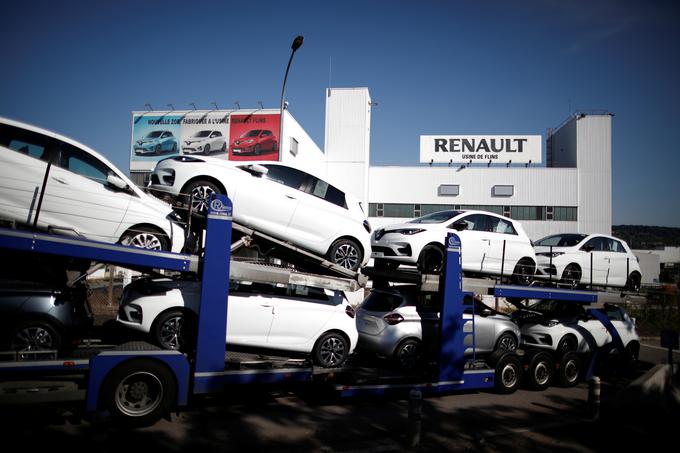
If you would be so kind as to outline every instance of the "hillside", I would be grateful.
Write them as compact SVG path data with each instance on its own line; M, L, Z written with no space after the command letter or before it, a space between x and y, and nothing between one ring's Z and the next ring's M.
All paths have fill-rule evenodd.
M667 246L680 246L680 228L635 225L614 225L612 228L612 235L626 241L632 249L652 249Z

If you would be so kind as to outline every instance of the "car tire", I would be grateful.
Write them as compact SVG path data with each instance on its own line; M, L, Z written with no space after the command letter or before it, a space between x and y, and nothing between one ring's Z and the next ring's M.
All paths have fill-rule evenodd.
M563 387L572 387L577 385L580 379L582 368L582 360L575 352L566 352L561 357L559 361L559 365L556 367L557 371L556 375L559 385Z
M443 269L445 260L445 252L442 246L437 244L428 244L421 250L417 263L417 267L420 272L430 274L441 274Z
M210 153L210 145L208 144L206 144L203 150L203 154L205 155L209 155Z
M261 146L260 144L256 144L253 149L253 151L255 155L259 155L261 152Z
M224 142L221 149L221 153L226 153L226 142Z
M170 240L165 234L154 228L147 226L133 226L122 235L120 239L120 244L130 246L157 251L170 251Z
M178 350L185 352L191 349L191 345L195 344L196 328L195 329L196 320L185 312L181 310L170 310L159 315L152 325L151 333L153 342L163 349L172 350Z
M122 363L112 370L106 378L102 386L100 395L102 404L117 422L127 427L139 428L153 425L170 411L175 401L177 393L177 383L174 375L163 363L150 359L134 359Z
M171 150L174 155L177 151L177 144L175 143L173 143L172 150Z
M211 195L216 194L221 194L225 193L223 189L216 184L212 182L204 180L195 180L182 189L183 203L186 207L191 205L191 211L193 215L200 218L206 216L208 211L208 203ZM185 218L188 214L188 210L185 215Z
M357 271L361 265L363 258L363 253L356 241L346 238L338 240L332 244L327 254L327 259L335 264L352 271Z
M349 344L347 339L340 332L327 332L320 337L317 341L312 352L314 363L324 368L333 368L342 366L348 357L349 351Z
M507 394L513 393L521 387L523 370L522 364L518 356L513 352L508 352L498 351L490 356L489 361L495 372L495 380L494 385L496 393Z
M160 155L161 153L161 147L160 145L156 145L155 150L154 148L154 152L156 155Z
M400 264L399 262L385 259L380 259L376 258L374 264L375 269L395 270L399 268Z
M63 338L59 331L46 321L38 320L25 320L15 325L11 330L5 342L9 350L14 351L42 351L61 350L63 343ZM27 358L35 358L31 355L27 355Z
M525 358L525 374L524 378L526 386L533 390L541 391L547 389L550 385L555 373L555 365L551 355L547 352L543 351L531 351Z
M532 260L527 258L522 258L516 265L512 275L512 279L515 284L522 286L530 286L533 281L536 266Z
M275 140L272 145L272 150L273 152L277 152L278 150L278 144Z
M578 340L572 335L568 334L563 337L559 340L556 350L561 353L570 352L576 352L578 345Z
M641 284L641 275L636 272L632 272L628 278L625 287L628 291L636 293L640 292Z
M582 272L579 266L573 263L567 265L563 272L561 280L562 283L568 285L572 289L576 289L580 284Z
M402 340L395 350L393 357L394 363L399 370L406 371L410 371L416 368L422 362L422 353L420 341L413 338Z
M518 342L515 336L508 332L504 332L498 339L494 347L494 351L515 351L518 346Z

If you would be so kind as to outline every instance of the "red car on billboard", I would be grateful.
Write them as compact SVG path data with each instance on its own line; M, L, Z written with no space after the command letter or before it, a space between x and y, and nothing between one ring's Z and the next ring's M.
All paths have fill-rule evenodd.
M231 142L231 150L234 155L245 154L253 154L258 155L264 152L276 152L278 149L278 143L274 134L271 130L263 129L253 129L247 131Z

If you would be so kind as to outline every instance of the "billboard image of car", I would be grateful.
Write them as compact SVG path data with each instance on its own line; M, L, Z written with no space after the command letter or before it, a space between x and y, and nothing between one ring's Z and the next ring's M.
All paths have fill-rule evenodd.
M182 146L182 154L202 154L207 155L218 152L225 154L227 147L227 139L229 138L224 136L221 131L215 130L200 130L183 141Z
M134 143L134 151L136 155L141 155L150 154L159 155L162 153L176 153L178 149L178 144L176 138L171 131L165 130L155 130L150 132L145 136Z
M249 115L231 115L230 134L232 138L229 147L229 160L268 160L279 161L279 138L280 114L251 114Z
M181 135L180 116L155 113L144 112L137 115L133 115L133 125L131 149L130 154L131 158L131 162L157 161L170 155L180 153L180 139Z

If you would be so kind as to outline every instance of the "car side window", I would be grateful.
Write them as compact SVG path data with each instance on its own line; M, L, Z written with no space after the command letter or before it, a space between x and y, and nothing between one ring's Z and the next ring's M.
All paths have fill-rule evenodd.
M608 250L608 245L605 244L605 240L606 238L599 237L595 237L591 239L580 249L584 250L587 247L592 247L592 251L604 251Z
M91 155L76 147L67 143L60 142L60 146L61 150L58 164L59 166L72 172L97 182L103 185L107 185L107 178L110 173L116 174L109 167Z
M473 231L482 231L486 232L493 231L493 226L492 222L495 218L481 214L472 214L459 220L466 222L468 225L468 230Z
M626 253L626 251L624 247L621 242L618 241L613 239L609 239L610 245L610 251L618 253Z
M0 145L26 155L45 161L49 161L49 151L52 140L48 137L41 134L12 126L4 124L0 124Z
M504 234L512 234L517 235L516 231L511 223L503 219L495 217L489 217L490 231L497 233Z
M310 175L310 182L308 190L311 194L343 208L347 209L347 206L344 192L338 189L324 181Z
M272 135L271 131L267 130L264 130L261 135L264 136L270 136Z
M265 177L270 180L287 186L301 191L302 186L305 182L308 176L307 174L299 170L289 167L274 165L264 165L268 170L268 171Z

